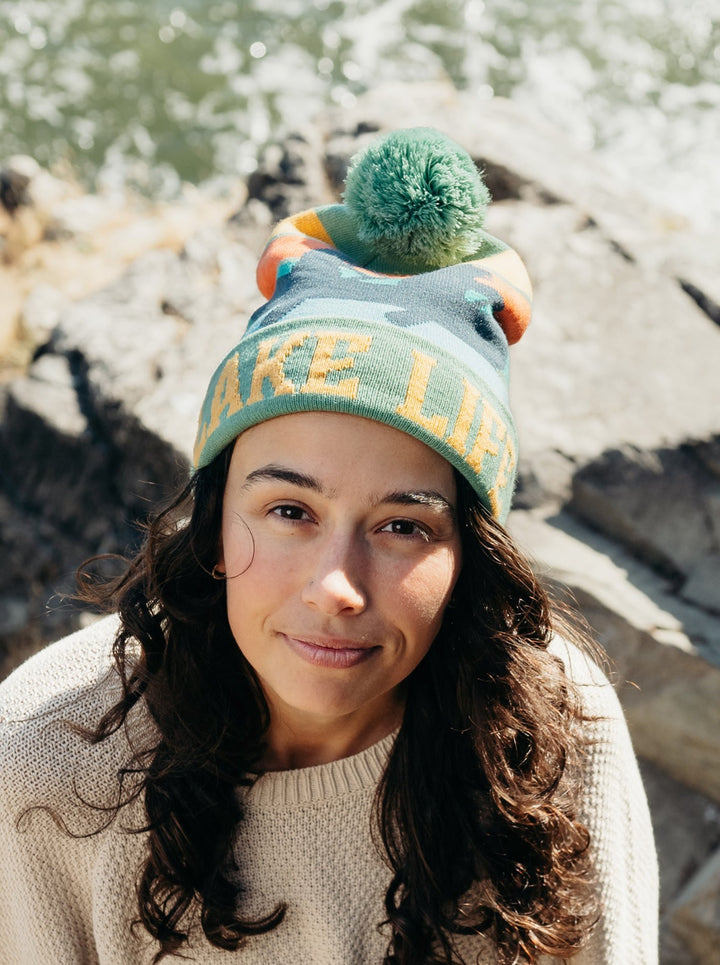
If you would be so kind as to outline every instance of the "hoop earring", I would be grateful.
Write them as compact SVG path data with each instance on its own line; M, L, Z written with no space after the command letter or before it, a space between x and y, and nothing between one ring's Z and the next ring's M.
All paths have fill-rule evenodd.
M226 573L220 571L217 564L212 567L211 575L214 580L221 581L226 579L227 577Z

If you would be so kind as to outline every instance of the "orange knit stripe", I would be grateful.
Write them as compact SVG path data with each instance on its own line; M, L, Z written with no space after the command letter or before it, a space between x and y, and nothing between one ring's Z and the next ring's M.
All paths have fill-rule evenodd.
M333 246L315 238L308 237L300 234L287 234L273 238L268 244L259 261L256 274L258 287L265 298L270 299L274 295L278 268L281 262L287 260L297 260L310 250L317 249L332 249Z
M499 275L491 273L489 278L485 277L480 277L476 279L479 283L495 289L501 296L505 307L495 315L503 330L510 345L517 343L524 333L530 323L532 310L531 303L527 296Z

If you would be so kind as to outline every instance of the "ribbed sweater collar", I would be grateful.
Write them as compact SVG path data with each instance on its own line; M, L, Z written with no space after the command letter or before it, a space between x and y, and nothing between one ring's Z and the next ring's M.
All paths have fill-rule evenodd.
M376 786L382 774L397 733L392 733L360 753L327 764L285 771L268 772L261 776L245 796L245 806L251 809L258 807L279 807L327 800Z

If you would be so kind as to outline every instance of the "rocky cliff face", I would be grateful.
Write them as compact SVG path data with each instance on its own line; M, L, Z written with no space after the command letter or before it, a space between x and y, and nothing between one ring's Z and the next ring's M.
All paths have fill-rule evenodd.
M259 300L254 283L255 258L271 223L286 212L337 199L349 158L375 131L414 123L440 127L468 148L485 173L494 198L487 227L519 249L537 289L533 325L513 353L513 398L521 439L520 483L509 527L549 580L569 590L610 655L650 795L662 863L663 965L712 965L720 945L720 395L720 291L718 238L700 238L678 215L660 211L550 131L499 99L480 107L458 92L435 86L376 90L344 113L320 118L315 126L272 148L239 196L228 219L220 206L198 201L169 239L146 214L143 240L132 258L112 245L111 215L93 198L94 230L78 208L59 231L51 209L69 199L33 200L32 180L45 174L7 164L0 178L6 209L3 284L15 293L5 304L6 327L19 317L29 364L4 381L0 430L0 525L4 562L0 579L0 660L5 673L23 656L87 618L75 605L52 596L71 587L73 570L88 554L125 551L139 540L136 524L187 470L197 411L214 365L234 344ZM46 258L67 266L67 250L74 251L75 294L67 270L37 286L29 269L18 272L18 223L31 225L24 250L43 245Z

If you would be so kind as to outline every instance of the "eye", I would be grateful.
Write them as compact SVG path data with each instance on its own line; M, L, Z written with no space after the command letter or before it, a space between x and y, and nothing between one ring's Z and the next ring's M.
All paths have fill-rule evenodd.
M403 537L418 538L428 541L430 537L428 530L416 522L408 519L399 518L392 520L382 527L380 531Z
M300 506L292 504L282 504L272 508L271 513L285 520L294 521L302 521L310 518L306 510Z

